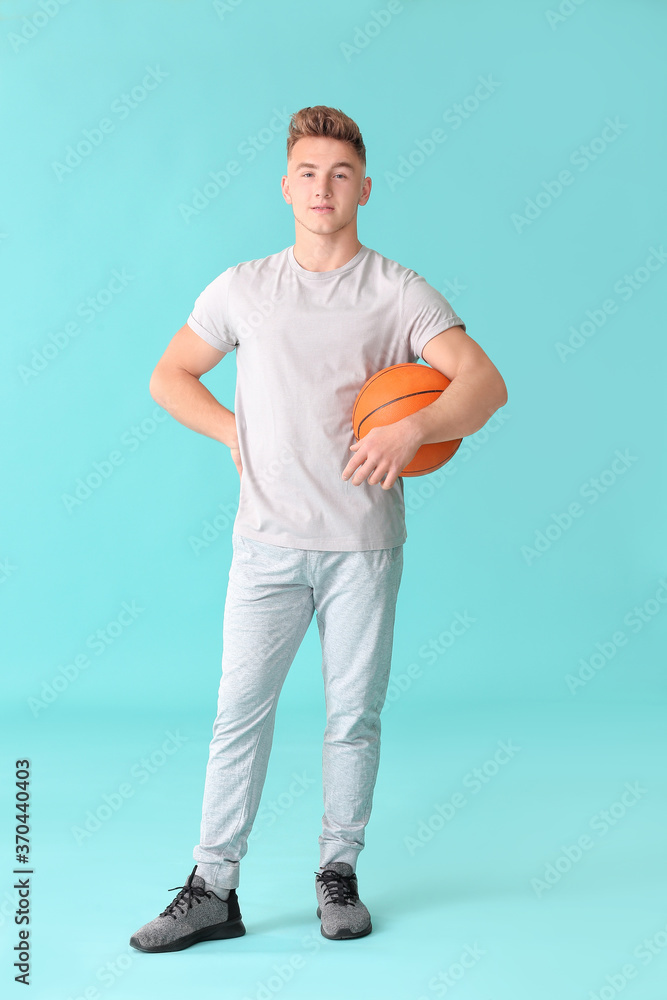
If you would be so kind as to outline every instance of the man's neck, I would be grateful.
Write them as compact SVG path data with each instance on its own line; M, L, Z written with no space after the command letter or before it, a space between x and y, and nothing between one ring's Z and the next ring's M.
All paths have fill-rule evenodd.
M304 245L296 240L293 251L295 260L305 269L316 272L323 272L337 269L345 264L357 254L363 245L356 236L351 244L347 242L338 246L328 246L314 243Z

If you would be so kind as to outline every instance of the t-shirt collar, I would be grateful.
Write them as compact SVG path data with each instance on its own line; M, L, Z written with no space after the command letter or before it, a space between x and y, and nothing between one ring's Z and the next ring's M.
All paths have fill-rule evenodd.
M330 270L321 272L308 270L298 263L294 255L294 245L290 246L287 251L287 258L292 269L297 273L303 277L311 279L320 280L334 277L351 269L358 265L368 253L369 248L363 244L358 251L348 262L337 268Z

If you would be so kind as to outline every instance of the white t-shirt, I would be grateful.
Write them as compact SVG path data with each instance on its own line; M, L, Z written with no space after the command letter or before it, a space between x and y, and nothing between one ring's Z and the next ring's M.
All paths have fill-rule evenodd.
M391 548L407 540L402 476L387 490L366 480L358 486L340 477L353 453L352 409L358 392L371 375L391 365L416 361L427 341L453 325L466 326L440 292L417 273L363 245L354 257L339 268L322 272L308 271L295 260L293 245L269 256L232 265L208 284L196 300L186 325L221 352L237 351L235 411L242 467L239 506L232 530L255 540L302 549L345 551Z

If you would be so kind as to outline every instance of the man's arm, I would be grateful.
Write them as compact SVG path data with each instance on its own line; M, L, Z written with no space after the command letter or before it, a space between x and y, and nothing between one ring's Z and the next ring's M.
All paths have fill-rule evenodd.
M226 354L208 344L186 324L173 337L152 373L149 388L152 398L178 421L193 430L226 444L230 449L240 475L241 469L235 414L221 404L199 380L202 375L212 369Z
M455 440L469 435L480 429L500 406L507 402L507 391L503 378L480 346L459 326L453 326L427 341L422 352L423 359L450 379L450 386L432 403L392 424L374 428L363 438L351 445L353 454L342 473L342 479L349 479L354 486L367 480L370 485L381 483L383 489L389 489L423 444Z
M506 385L500 373L481 347L459 326L454 326L433 337L423 346L422 357L427 363L450 379L451 384L434 402L405 418L406 425L412 425L418 434L421 444L455 440L473 434L484 426L496 410L507 402L508 397Z

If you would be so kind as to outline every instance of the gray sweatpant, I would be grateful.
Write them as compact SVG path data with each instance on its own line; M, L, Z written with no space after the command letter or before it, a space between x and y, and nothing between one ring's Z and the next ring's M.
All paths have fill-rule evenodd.
M224 610L222 672L206 774L200 840L193 852L198 872L209 884L232 888L239 887L239 868L260 803L273 739L276 708L281 688L315 611L321 644L327 720L322 756L324 805L320 843L320 867L335 861L347 861L355 871L370 816L380 754L380 715L386 696L390 671L396 603L403 567L403 547L357 551L305 550L263 542L232 532L233 553Z

